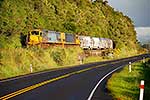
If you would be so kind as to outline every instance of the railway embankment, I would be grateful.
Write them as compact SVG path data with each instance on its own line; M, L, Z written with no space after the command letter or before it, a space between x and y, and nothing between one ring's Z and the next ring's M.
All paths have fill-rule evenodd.
M0 79L22 75L31 73L41 71L50 69L63 68L64 66L68 66L75 65L79 64L78 58L78 54L82 53L82 51L80 48L76 47L69 48L65 49L65 48L56 47L56 48L43 49L35 48L22 48L10 49L12 48L6 49L1 49L0 52ZM32 70L31 72L31 68L32 66Z
M57 69L60 68L69 67L75 65L83 64L88 63L101 61L108 60L117 59L132 56L137 54L137 51L135 50L126 50L126 52L127 54L123 56L124 52L124 48L123 50L116 49L114 50L114 54L110 56L111 55L103 56L91 56L85 57L82 49L78 47L64 48L58 47L45 49L41 49L32 47L33 48L15 48L1 49L0 52L0 79L8 78L20 75L28 74L40 71Z

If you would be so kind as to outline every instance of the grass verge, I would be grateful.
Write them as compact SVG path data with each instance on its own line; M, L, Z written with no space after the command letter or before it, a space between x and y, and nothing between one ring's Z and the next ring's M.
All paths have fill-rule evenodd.
M0 79L2 79L16 76L20 75L29 74L30 72L30 64L32 64L33 70L33 72L36 72L49 69L60 68L68 66L76 65L79 64L78 57L78 53L79 55L82 51L79 47L65 48L56 47L54 48L45 49L31 48L30 49L24 48L26 49L21 48L11 49L13 48L7 49L1 49L0 52Z
M22 48L18 46L15 47L17 48L6 48L0 49L0 79L2 79L16 76L20 75L29 74L30 72L30 64L32 64L33 68L33 72L43 71L43 70L59 68L82 64L81 63L79 60L79 55L81 55L83 54L83 50L79 47L74 47L66 48L56 47L45 49L41 49L36 47L28 48ZM124 48L125 49L116 49L115 48L113 57L106 56L100 57L102 56L90 56L83 59L83 64L88 63L100 61L116 59L125 57L132 56L137 54L137 50ZM124 53L125 52L127 53Z
M139 85L141 80L144 80L145 82L145 87L144 100L149 100L150 88L150 60L149 60L145 63L143 63L139 62L132 65L132 71L130 74L128 71L128 66L126 67L121 71L112 75L112 76L109 80L107 84L107 86L114 98L114 99L121 100L138 100L139 98Z

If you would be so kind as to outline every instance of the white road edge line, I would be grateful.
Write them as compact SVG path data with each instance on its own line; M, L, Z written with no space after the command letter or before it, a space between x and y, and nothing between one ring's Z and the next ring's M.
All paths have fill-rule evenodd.
M126 65L122 66L121 66L115 69L107 74L102 78L101 78L97 84L92 91L87 100L91 100L93 96L95 91L96 91L97 88L104 79L111 74L117 70L125 66Z

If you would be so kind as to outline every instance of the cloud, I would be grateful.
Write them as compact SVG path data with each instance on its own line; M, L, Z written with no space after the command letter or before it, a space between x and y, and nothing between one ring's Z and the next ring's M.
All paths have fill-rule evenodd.
M121 11L122 12L126 15L127 15L133 20L135 25L138 26L150 26L150 22L149 17L150 19L150 14L149 12L150 8L149 3L150 5L150 0L108 0L109 4L117 10Z
M138 41L142 43L142 44L146 43L150 43L150 27L137 27L139 28L135 28L135 29L137 33L137 37Z

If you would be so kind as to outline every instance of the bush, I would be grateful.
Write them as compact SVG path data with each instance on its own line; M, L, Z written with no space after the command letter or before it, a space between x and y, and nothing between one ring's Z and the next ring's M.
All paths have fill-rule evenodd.
M57 48L57 50L54 49L51 53L51 56L58 65L63 65L64 63L64 61L66 58L65 50L60 48Z

